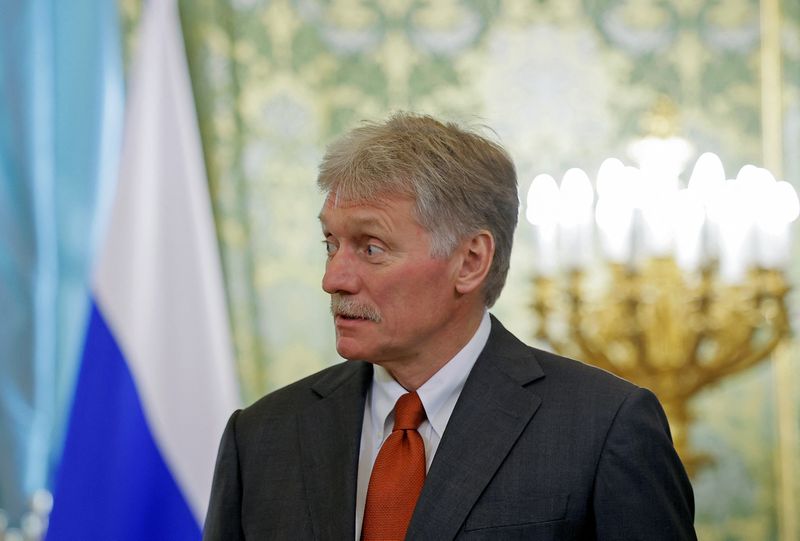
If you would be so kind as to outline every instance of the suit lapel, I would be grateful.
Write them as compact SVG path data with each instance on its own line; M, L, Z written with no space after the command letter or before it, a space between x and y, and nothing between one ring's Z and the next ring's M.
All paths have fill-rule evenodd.
M321 399L298 414L298 418L304 479L315 537L320 540L354 539L355 522L356 477L365 397L372 375L372 367L366 363L347 361L342 370L334 373L314 385L313 390Z
M407 539L451 539L455 537L466 517L540 405L541 399L523 386L544 375L537 362L533 359L529 348L520 342L492 317L492 332L467 381L448 424L427 477L408 531Z

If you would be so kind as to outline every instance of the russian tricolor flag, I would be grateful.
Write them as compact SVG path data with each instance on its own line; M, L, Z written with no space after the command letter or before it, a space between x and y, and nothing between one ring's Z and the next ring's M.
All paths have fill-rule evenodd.
M93 306L61 463L56 480L54 506L47 535L48 540L166 540L199 539L208 500L217 446L227 418L239 403L219 258L176 0L148 0L143 17L137 52L130 80L119 177L106 235L92 279Z

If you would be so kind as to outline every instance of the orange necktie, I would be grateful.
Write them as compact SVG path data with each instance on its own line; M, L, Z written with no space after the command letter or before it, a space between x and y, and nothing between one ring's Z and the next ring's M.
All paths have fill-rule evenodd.
M395 420L392 432L383 444L374 464L369 482L365 506L362 534L362 541L383 541L404 539L411 518L425 479L426 465L424 443L417 429L426 416L423 406L416 392L411 392L400 397L395 406Z

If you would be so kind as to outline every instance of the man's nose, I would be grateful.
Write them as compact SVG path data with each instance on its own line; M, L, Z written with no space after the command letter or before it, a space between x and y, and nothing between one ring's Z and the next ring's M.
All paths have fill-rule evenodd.
M352 257L345 250L341 249L338 251L327 260L325 271L322 281L322 287L324 291L330 294L338 293L353 294L357 292L360 281Z

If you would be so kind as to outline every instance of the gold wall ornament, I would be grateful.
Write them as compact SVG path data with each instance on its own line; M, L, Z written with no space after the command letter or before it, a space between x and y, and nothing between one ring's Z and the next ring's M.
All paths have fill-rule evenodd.
M558 186L549 174L535 177L528 194L526 216L533 226L536 251L533 308L538 318L537 337L551 344L557 352L582 359L656 392L669 418L675 445L691 474L710 458L698 455L690 448L688 434L692 416L689 401L701 391L765 359L790 332L786 303L788 287L784 272L791 254L791 224L800 213L797 193L789 183L776 180L768 170L746 164L733 179L727 179L719 158L709 152L700 156L686 184L679 179L692 147L676 135L648 136L630 147L639 167L627 166L612 157L599 167L594 191L588 175L579 169L569 169ZM596 265L595 246L603 264Z

